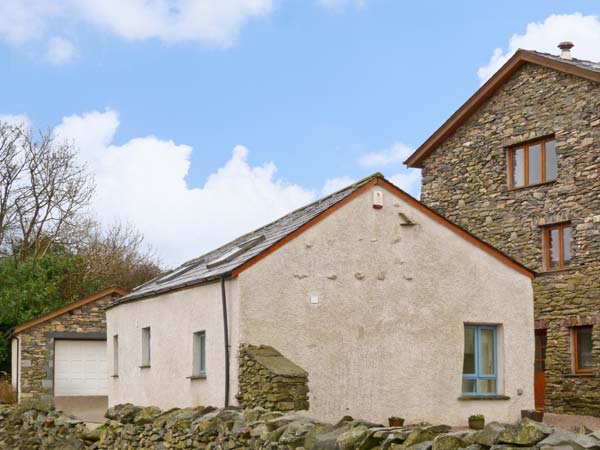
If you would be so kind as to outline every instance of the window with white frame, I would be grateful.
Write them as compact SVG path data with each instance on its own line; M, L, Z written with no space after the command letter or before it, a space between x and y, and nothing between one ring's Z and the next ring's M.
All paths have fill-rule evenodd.
M463 378L462 389L463 395L494 395L498 393L497 344L497 330L495 326L485 325L469 325L464 326L464 347Z
M141 367L150 367L151 363L151 327L142 328L142 360Z

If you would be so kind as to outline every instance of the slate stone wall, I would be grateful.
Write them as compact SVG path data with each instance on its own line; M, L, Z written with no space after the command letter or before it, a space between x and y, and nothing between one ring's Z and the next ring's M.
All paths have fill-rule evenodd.
M113 298L113 293L28 329L19 334L21 351L20 377L20 399L32 398L51 399L54 394L54 343L56 339L65 338L106 338L106 321L103 309Z
M300 410L308 410L309 406L308 393L308 373L303 369L284 357L274 348L267 346L261 346L241 345L238 358L239 364L239 392L236 398L243 408L263 407L269 410L287 411Z
M546 366L546 406L548 411L600 415L600 379L597 374L600 363L600 324L593 327L595 373L590 376L573 375L570 328L577 324L595 324L600 313L600 83L527 63L493 96L431 155L424 161L421 199L429 206L539 273L534 283L536 325L547 330L548 340ZM558 178L554 182L513 190L508 189L507 146L552 134L555 136L558 159ZM570 220L573 226L571 267L567 270L551 272L544 271L541 226Z

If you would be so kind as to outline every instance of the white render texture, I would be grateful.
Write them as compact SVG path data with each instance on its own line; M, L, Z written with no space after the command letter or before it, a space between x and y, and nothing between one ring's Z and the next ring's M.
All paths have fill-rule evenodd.
M155 297L123 304L107 311L107 340L111 343L114 335L119 335L119 355L118 377L109 377L109 405L129 402L139 405L165 408L204 405L223 406L225 370L223 320L220 282L216 282L198 287L168 293ZM229 324L232 352L231 361L235 361L237 345L237 321L236 280L226 282ZM206 331L206 379L189 379L193 374L194 332ZM144 327L151 327L151 367L141 369L142 357L142 331ZM237 366L231 363L231 399L237 391ZM113 345L107 345L108 373L113 375Z
M384 422L389 416L400 415L410 422L421 421L463 426L471 413L484 413L487 420L512 421L518 418L521 410L533 408L533 365L534 357L533 294L530 280L386 190L383 209L373 209L371 192L365 192L302 234L239 275L241 343L270 345L309 372L310 414L332 422L345 414ZM498 355L501 393L511 400L460 400L465 323L498 325ZM403 227L400 212L417 225Z
M383 422L391 415L400 415L410 422L423 421L463 426L471 413L484 413L487 420L511 421L518 418L520 410L533 408L533 365L534 357L533 296L530 278L514 270L378 185L383 194L383 209L373 209L373 189L367 190L227 283L231 354L231 404L237 392L237 351L239 344L270 345L309 373L310 414L331 422L346 414ZM119 334L119 377L109 380L109 404L128 402L162 407L201 405L224 405L224 363L220 283L213 283L119 305L107 311L107 339ZM460 401L465 323L498 325L499 391L511 400ZM193 333L203 330L207 333L207 379L191 381L193 354ZM152 367L145 369L139 367L141 360L141 327L152 328ZM112 346L108 346L108 362L112 361ZM400 225L408 219L416 225Z

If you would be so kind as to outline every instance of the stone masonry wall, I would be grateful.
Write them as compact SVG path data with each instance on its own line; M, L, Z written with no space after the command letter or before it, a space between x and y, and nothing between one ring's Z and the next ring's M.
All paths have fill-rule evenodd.
M308 393L308 375L306 371L284 357L277 351L271 347L265 346L259 346L241 345L238 360L240 365L239 372L239 392L237 396L240 405L245 408L262 407L271 410L285 411L300 410L308 410L309 406Z
M600 415L600 379L597 374L600 361L600 324L593 327L593 355L597 371L590 376L573 375L570 326L580 324L596 324L600 311L600 84L533 64L526 64L424 162L421 200L426 204L539 273L534 283L536 328L547 328L546 381L546 406L549 411ZM541 185L512 190L508 189L507 146L551 134L555 135L558 160L558 179ZM572 221L572 265L565 271L544 272L541 226L564 221Z
M19 334L21 355L20 374L20 399L33 398L40 398L47 399L53 397L54 391L54 340L62 334L65 338L67 333L75 333L91 335L105 335L106 331L106 321L103 309L112 299L112 295L108 295L97 300L28 329Z

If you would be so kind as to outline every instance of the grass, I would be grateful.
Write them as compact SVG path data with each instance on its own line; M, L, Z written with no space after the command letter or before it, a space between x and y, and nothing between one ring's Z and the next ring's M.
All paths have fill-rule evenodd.
M13 404L17 402L17 397L16 392L12 385L10 377L6 372L0 372L0 404Z

